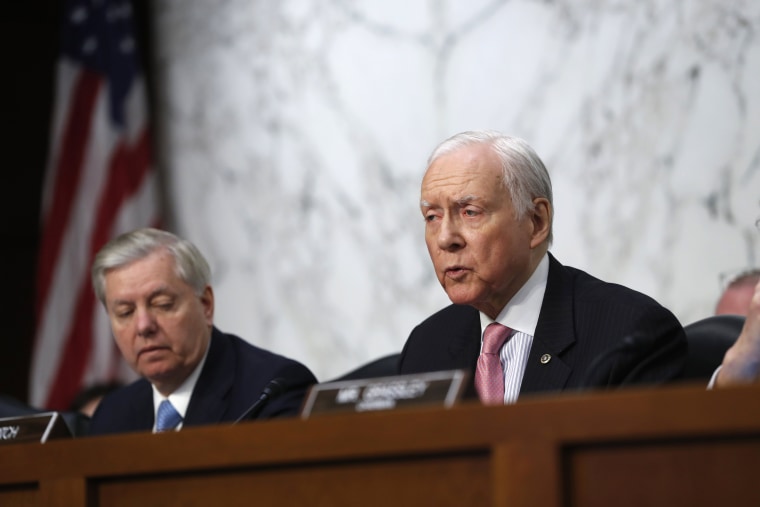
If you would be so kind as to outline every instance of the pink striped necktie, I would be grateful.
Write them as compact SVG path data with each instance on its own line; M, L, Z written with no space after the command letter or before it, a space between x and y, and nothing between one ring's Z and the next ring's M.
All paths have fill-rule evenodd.
M487 326L484 333L482 350L477 362L475 377L475 386L481 400L485 404L504 404L504 373L499 356L499 351L509 336L511 329L498 323L492 323Z

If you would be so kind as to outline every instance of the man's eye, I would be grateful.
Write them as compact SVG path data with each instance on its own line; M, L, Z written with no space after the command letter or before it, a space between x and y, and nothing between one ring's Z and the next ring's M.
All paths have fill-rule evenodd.
M116 311L115 314L118 318L125 318L129 316L134 312L130 309L131 310L124 310Z
M463 213L467 216L469 217L473 217L478 215L480 213L476 210L472 209L465 209Z

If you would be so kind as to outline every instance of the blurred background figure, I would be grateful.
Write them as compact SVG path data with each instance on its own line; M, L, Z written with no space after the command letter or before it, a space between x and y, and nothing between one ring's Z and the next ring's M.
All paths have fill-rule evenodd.
M741 333L736 341L727 351L715 380L715 385L719 387L756 382L760 381L760 282L754 286Z
M108 394L125 385L121 382L113 381L111 382L93 384L81 390L76 396L72 402L68 410L81 413L91 418L95 410L103 397Z
M732 314L746 316L756 286L760 280L760 268L754 268L742 272L730 278L729 279L716 306L715 315Z

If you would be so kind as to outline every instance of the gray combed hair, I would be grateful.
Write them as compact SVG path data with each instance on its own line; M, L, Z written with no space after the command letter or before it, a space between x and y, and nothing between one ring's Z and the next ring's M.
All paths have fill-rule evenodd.
M91 270L93 288L98 299L105 305L105 275L110 270L122 267L146 257L160 249L165 249L175 260L175 272L178 277L192 287L198 295L202 294L211 279L210 269L207 261L195 245L169 232L153 228L141 228L123 234L113 239L102 248L95 257Z

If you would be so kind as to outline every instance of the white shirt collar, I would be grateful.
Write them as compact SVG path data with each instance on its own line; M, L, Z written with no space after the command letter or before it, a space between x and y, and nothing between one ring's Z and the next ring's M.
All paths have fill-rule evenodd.
M545 254L531 276L500 312L495 321L504 325L518 332L534 336L538 321L548 279L549 263L548 254ZM486 326L494 321L480 311L481 333Z
M164 399L168 399L183 419L183 421L195 386L205 363L209 350L212 337L210 337L206 350L201 360L194 370L178 388L167 397L164 397L153 384L151 384L153 392L154 414L154 432L155 430L155 423L158 406ZM181 422L178 429L182 427Z

